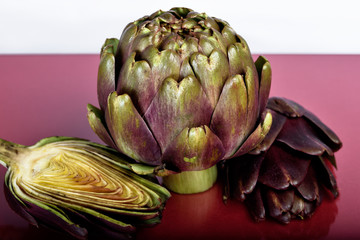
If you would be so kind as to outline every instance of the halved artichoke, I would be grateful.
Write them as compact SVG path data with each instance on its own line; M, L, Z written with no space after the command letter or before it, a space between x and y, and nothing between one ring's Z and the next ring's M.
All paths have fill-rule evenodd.
M171 196L167 190L154 182L139 176L129 169L135 168L140 171L142 166L138 164L130 164L125 158L115 151L101 145L77 138L59 137L50 137L42 140L32 146L25 146L12 143L0 139L0 163L8 168L5 178L5 193L10 206L19 214L35 226L44 225L60 230L64 230L78 239L86 239L89 231L101 231L102 233L126 239L131 238L137 226L153 225L160 222L161 215L165 202Z
M336 167L334 152L340 149L342 144L337 135L313 114L298 104L290 100L276 97L269 99L267 107L271 112L273 117L272 127L262 143L254 150L238 159L231 159L225 163L225 172L226 186L224 194L224 198L232 197L246 203L250 212L256 220L261 220L270 217L287 224L293 218L303 218L311 216L316 208L322 202L321 193L324 186L331 191L334 197L338 197L338 192L336 180L332 172L331 164Z

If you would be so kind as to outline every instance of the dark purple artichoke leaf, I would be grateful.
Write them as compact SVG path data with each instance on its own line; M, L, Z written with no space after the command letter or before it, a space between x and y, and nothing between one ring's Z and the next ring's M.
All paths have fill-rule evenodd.
M299 104L284 98L275 97L270 99L267 107L288 117L288 120L279 135L278 140L287 144L291 147L300 151L313 155L320 155L326 151L328 155L332 156L334 151L340 150L342 144L340 140L334 132L328 127L317 117L314 114L307 110Z
M297 190L305 200L310 201L315 201L315 200L320 198L319 186L318 183L316 173L313 167L314 166L310 167L304 180L297 187L296 185ZM316 161L318 159L313 159L313 161Z
M288 118L283 127L276 140L284 143L296 150L312 155L321 155L325 152L330 155L334 155L332 149L322 141L320 137L317 133L315 129L311 127L307 121L303 118Z
M333 152L338 150L341 146L341 142L333 132L319 120L300 105L292 101L279 98L271 98L267 108L272 112L273 120L269 133L259 145L248 154L243 155L235 159L225 161L224 173L228 175L224 177L227 183L225 195L233 197L238 200L245 201L249 211L256 221L269 217L288 224L293 217L302 219L311 216L321 202L323 189L327 188L331 191L334 197L338 196L337 184L330 165L336 166L335 159ZM247 185L249 191L244 191L246 183L252 183ZM262 159L261 166L259 166L259 159Z
M263 154L259 155L246 155L238 159L237 158L226 161L237 161L231 164L231 168L228 169L228 176L229 180L228 180L231 185L229 188L234 190L231 196L238 200L243 201L245 200L247 194L251 193L254 189L258 181L259 174L261 165L265 156ZM224 166L229 167L229 163Z
M283 223L289 223L292 217L290 211L292 208L294 200L294 191L291 189L279 191L270 188L266 188L264 196L265 196L268 213L271 217Z
M268 100L267 107L268 108L278 112L288 117L292 117L294 118L298 117L302 117L307 110L303 107L297 103L291 100L285 98L277 97L273 97Z
M308 111L307 110L304 114L304 118L305 117L310 121L319 129L323 132L322 133L318 133L322 135L322 140L330 147L335 151L339 150L342 146L342 143L337 135L326 125L316 116L312 113Z
M303 198L298 196L298 194L295 194L294 197L294 201L291 209L290 211L293 219L294 218L304 219L310 217L311 217L314 212L316 208L321 202L321 198L317 199L315 200L317 201L307 201Z
M255 189L251 193L246 196L245 203L246 206L251 215L256 222L262 221L266 219L266 212L265 207L262 196L261 187L260 185L256 185Z
M311 156L299 153L284 146L277 144L273 144L271 148L267 151L265 157L267 159L263 163L261 167L258 181L263 184L271 188L279 190L283 190L289 188L290 185L294 186L298 186L304 179L308 171L309 166L311 162Z
M328 189L329 189L335 198L339 195L338 188L335 176L334 175L331 170L331 166L328 166L328 164L326 164L331 162L327 160L326 156L320 156L314 163L314 168L316 169L317 173L317 178L318 176L320 182Z

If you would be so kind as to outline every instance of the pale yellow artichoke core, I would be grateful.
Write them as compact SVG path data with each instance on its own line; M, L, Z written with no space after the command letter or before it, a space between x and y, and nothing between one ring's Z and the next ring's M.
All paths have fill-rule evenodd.
M14 176L13 181L25 194L42 201L51 204L62 204L64 203L73 204L115 212L119 209L129 209L136 210L147 209L155 205L151 195L153 191L138 183L134 177L128 175L126 170L109 163L103 155L92 152L86 150L69 147L70 143L63 144L60 142L46 145L36 150L32 150L30 154L23 154L23 158L18 162L19 166ZM17 168L16 165L12 168Z

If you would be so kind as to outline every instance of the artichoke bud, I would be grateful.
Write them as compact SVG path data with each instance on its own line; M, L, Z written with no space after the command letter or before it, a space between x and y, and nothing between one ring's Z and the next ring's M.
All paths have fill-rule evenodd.
M0 163L8 168L5 178L5 193L10 206L20 215L34 225L46 225L54 229L62 230L79 239L86 239L89 231L102 231L121 238L131 238L137 226L152 225L159 222L164 205L170 194L166 189L155 183L154 179L148 179L137 175L130 169L137 169L137 171L147 171L141 165L132 163L115 151L107 147L77 138L59 137L50 137L42 140L32 146L25 146L11 143L0 139Z
M271 74L269 61L262 57L255 64L246 41L234 31L227 22L187 8L174 8L168 11L159 11L128 24L122 33L116 52L111 53L112 58L102 53L103 64L99 67L98 82L98 96L100 109L90 105L88 115L89 122L95 133L107 144L136 161L157 167L165 165L165 173L174 172L179 173L187 171L203 171L215 166L220 161L237 157L253 149L265 136L272 121L265 122L263 115L267 115L267 120L272 119L265 109L270 90ZM191 141L184 137L187 130L205 128L206 136L200 131L194 131L195 139L207 138L206 144L200 147L197 141ZM105 46L113 49L114 42L107 40ZM186 148L192 151L185 152L180 150ZM192 159L191 163L183 159ZM183 178L177 176L176 181ZM193 176L187 173L186 177ZM211 185L215 181L209 181Z

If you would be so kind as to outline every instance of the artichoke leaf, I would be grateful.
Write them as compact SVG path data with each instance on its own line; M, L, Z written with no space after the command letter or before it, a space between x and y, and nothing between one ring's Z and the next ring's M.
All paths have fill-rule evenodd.
M128 94L118 95L114 92L108 96L108 106L105 115L106 122L110 132L116 144L118 150L133 159L152 165L160 164L161 150L152 133L149 129L143 118L140 115L133 104L131 99Z
M154 99L144 117L149 126L153 131L154 135L163 152L169 143L187 126L196 126L208 124L211 118L212 110L207 97L202 88L199 82L195 77L190 75L178 82L174 79L170 78L165 79L155 98Z
M206 126L201 126L199 127L187 128L183 129L180 133L171 143L164 152L162 161L168 166L176 171L202 170L210 167L214 165L221 160L224 154L224 148L219 138ZM180 154L174 154L174 152L180 152Z
M255 129L247 138L242 145L238 149L232 157L237 157L247 153L253 150L261 143L268 133L271 127L272 123L272 116L270 111L266 111L263 120L258 125Z
M99 137L102 141L110 146L115 149L117 147L116 146L111 136L105 126L106 126L105 120L101 110L90 104L88 104L88 108L87 109L88 111L87 116L89 124L92 129Z
M265 110L267 103L270 91L272 73L270 64L268 60L264 57L263 56L259 56L255 63L255 66L257 70L259 81L259 105L260 113L261 113Z
M235 153L235 152L245 139L247 134L245 126L247 121L247 98L247 92L244 80L242 76L237 74L227 80L225 84L217 104L214 111L211 122L211 127L216 135L222 140L226 153L225 158L227 158Z
M115 56L117 47L119 40L115 39L107 39L104 44L101 51L101 59L99 64L98 75L97 85L99 105L104 112L107 104L107 98L109 94L115 90L116 75L115 64Z

